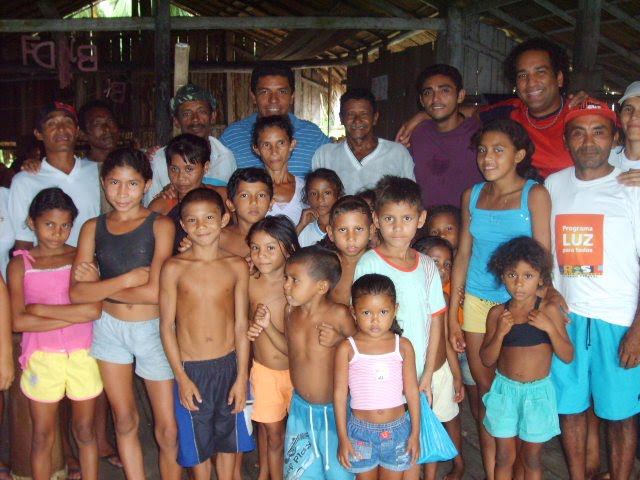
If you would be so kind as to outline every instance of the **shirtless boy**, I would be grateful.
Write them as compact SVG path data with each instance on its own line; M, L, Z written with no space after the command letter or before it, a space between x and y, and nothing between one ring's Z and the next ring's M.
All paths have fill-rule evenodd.
M353 335L356 330L348 308L328 299L328 295L340 279L341 271L340 263L336 254L322 247L313 245L299 250L289 258L286 265L284 290L289 307L285 316L285 343L276 345L288 353L291 378L294 390L285 436L285 447L284 480L311 479L352 479L353 475L347 472L339 463L337 457L338 440L333 407L333 375L335 344L328 345L321 341L320 324L328 324L343 337ZM271 335L275 329L269 320L271 316L267 313L263 318L255 317L250 334L260 333L263 328Z
M220 233L229 220L221 196L211 189L199 188L189 192L182 202L181 223L192 242L192 247L185 252L168 260L163 266L160 283L160 295L161 335L166 354L175 376L175 411L179 433L179 447L178 462L185 467L192 467L193 479L200 480L211 479L211 455L216 452L216 472L219 479L232 479L237 448L236 415L242 411L246 403L249 348L246 336L247 327L248 269L246 262L241 258L224 254L219 247Z

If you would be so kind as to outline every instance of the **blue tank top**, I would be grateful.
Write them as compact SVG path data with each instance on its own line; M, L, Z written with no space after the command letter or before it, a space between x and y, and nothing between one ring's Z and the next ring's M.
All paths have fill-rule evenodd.
M528 195L531 187L537 183L532 180L527 180L522 190L520 208L513 210L490 210L480 209L476 207L479 196L486 182L474 185L472 189L469 205L470 217L470 232L473 238L471 257L467 274L466 291L477 297L497 303L504 303L511 298L505 287L486 269L489 259L498 246L511 239L520 236L532 237L533 232L530 212L528 206Z

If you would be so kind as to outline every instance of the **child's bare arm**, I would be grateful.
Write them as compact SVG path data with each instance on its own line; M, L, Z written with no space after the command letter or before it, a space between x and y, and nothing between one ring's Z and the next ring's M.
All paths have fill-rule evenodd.
M0 273L0 392L9 388L14 378L15 372L14 368L12 344L11 312L9 294L6 283Z
M565 363L569 363L573 360L574 352L573 346L567 334L564 320L562 313L557 305L553 303L547 303L541 310L532 310L528 315L529 323L537 328L546 332L549 336L554 353Z
M449 307L449 316L448 320L449 332L449 341L456 352L463 352L466 347L463 334L459 323L458 312L461 296L460 292L464 290L471 253L473 240L470 231L470 220L469 205L471 190L470 188L463 193L462 202L462 219L458 251L455 256L452 269L451 280L451 297Z
M234 266L236 273L236 282L234 293L235 325L234 324L235 345L237 361L237 377L229 393L228 400L229 405L233 404L234 408L233 413L240 413L245 407L247 396L247 387L249 367L249 342L246 335L248 327L248 308L249 302L248 289L249 277L247 263L242 259L235 259Z
M155 240L155 246L154 253L150 267L148 281L144 284L123 290L116 293L110 297L119 301L132 304L158 304L159 294L159 285L160 271L165 260L172 256L175 231L175 227L172 220L167 217L159 216L154 221L153 229Z
M265 305L259 304L254 315L254 321L249 329L248 336L250 340L255 340L260 333L264 332L277 350L286 355L288 354L288 346L285 334L276 328L271 321L271 314L269 308ZM286 321L287 314L285 310L285 319Z
M340 304L336 304L336 308L339 309L339 314L336 315L337 323L337 331L345 338L352 336L357 332L357 329L353 317L350 312L349 308L344 305Z
M196 402L201 403L202 399L199 391L184 371L182 366L180 349L178 343L175 328L177 305L177 282L180 270L175 261L169 260L162 269L160 279L160 300L159 304L160 314L160 331L161 339L165 353L174 374L178 388L181 405L191 411L199 410Z
M33 304L26 305L26 312L43 317L47 317L72 323L84 323L93 321L101 317L102 305L100 302L94 302L92 303L61 305L55 305Z
M445 312L445 320L443 324L445 343L446 358L453 376L454 388L454 401L457 403L464 401L465 393L462 380L462 374L457 352L453 348L450 342L446 341L448 337L448 312Z
M355 457L355 451L349 439L347 431L347 406L348 384L349 352L351 348L348 341L344 340L338 346L335 353L334 366L334 409L337 433L339 441L338 458L341 464L347 468L351 467L350 458Z
M424 368L419 384L420 391L424 391L430 403L432 402L432 390L431 386L433 374L435 370L440 340L442 333L444 314L440 312L440 314L431 316L431 323L429 337L429 341Z
M543 185L534 185L530 191L528 201L531 215L533 238L536 240L549 252L551 245L550 221L551 209L551 201L549 193Z
M411 432L407 446L407 454L412 454L412 463L416 462L420 455L420 444L419 440L420 430L420 408L419 389L417 381L417 374L415 366L415 353L410 341L404 338L400 338L400 352L403 358L403 388L409 412L411 423Z
M21 258L17 257L10 261L8 268L9 290L11 309L12 326L14 331L19 332L40 332L49 331L69 326L71 323L53 318L35 315L27 312L24 302L24 292L23 288L24 274L24 264Z
M513 317L510 311L505 309L503 305L498 305L491 308L487 317L486 332L479 354L482 362L487 368L493 367L497 363L502 346L504 337L510 330L514 322Z
M125 274L105 280L93 281L98 270L95 264L95 233L96 219L91 219L84 224L81 230L77 250L72 269L72 275L70 291L70 298L73 303L89 303L98 302L110 297L117 292L123 289L147 283L149 275L147 267L137 268Z

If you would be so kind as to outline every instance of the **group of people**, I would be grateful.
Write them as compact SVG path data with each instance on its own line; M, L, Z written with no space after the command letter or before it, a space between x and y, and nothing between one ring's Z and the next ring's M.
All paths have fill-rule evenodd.
M640 411L640 265L640 173L640 82L633 82L619 101L619 114L584 93L567 96L568 58L561 48L540 38L516 46L504 64L519 97L475 111L462 106L465 94L460 73L450 65L429 65L415 83L422 110L404 125L395 142L375 136L378 113L374 96L367 89L349 88L339 101L345 141L332 144L317 126L289 113L295 94L292 70L278 63L260 64L252 73L251 90L258 112L229 126L219 140L209 135L216 115L216 98L191 83L179 89L169 105L179 134L164 147L146 152L118 145L120 127L108 104L94 100L76 112L69 104L53 103L38 113L34 134L44 145L45 159L28 162L12 182L0 220L0 246L9 284L0 281L0 391L12 383L11 331L22 332L19 387L30 402L32 477L49 479L57 413L70 399L69 425L78 450L78 477L96 480L101 456L121 465L128 479L145 479L143 457L133 375L143 378L153 413L161 479L180 479L185 467L195 479L241 479L241 453L260 447L260 479L437 478L438 462L421 464L421 394L458 449L446 479L463 479L465 466L458 404L467 396L478 429L486 479L541 478L543 443L560 433L571 479L586 479L600 472L599 418L607 422L610 478L623 480L631 476L637 439L635 415ZM104 424L111 408L118 454L109 450ZM79 134L90 144L87 159L74 156Z

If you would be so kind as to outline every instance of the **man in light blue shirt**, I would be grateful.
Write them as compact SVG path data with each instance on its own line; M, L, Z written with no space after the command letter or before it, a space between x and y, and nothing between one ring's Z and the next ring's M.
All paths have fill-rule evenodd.
M235 122L226 129L221 137L222 144L233 152L238 168L255 167L263 167L261 160L252 149L252 131L258 117L288 114L294 129L293 135L297 142L296 147L291 155L288 166L290 172L295 176L304 177L312 168L312 158L315 152L320 146L329 143L329 139L314 123L299 119L289 111L294 100L295 81L292 70L285 65L274 62L267 62L259 65L253 70L251 78L251 94L257 108L257 112L242 120Z

